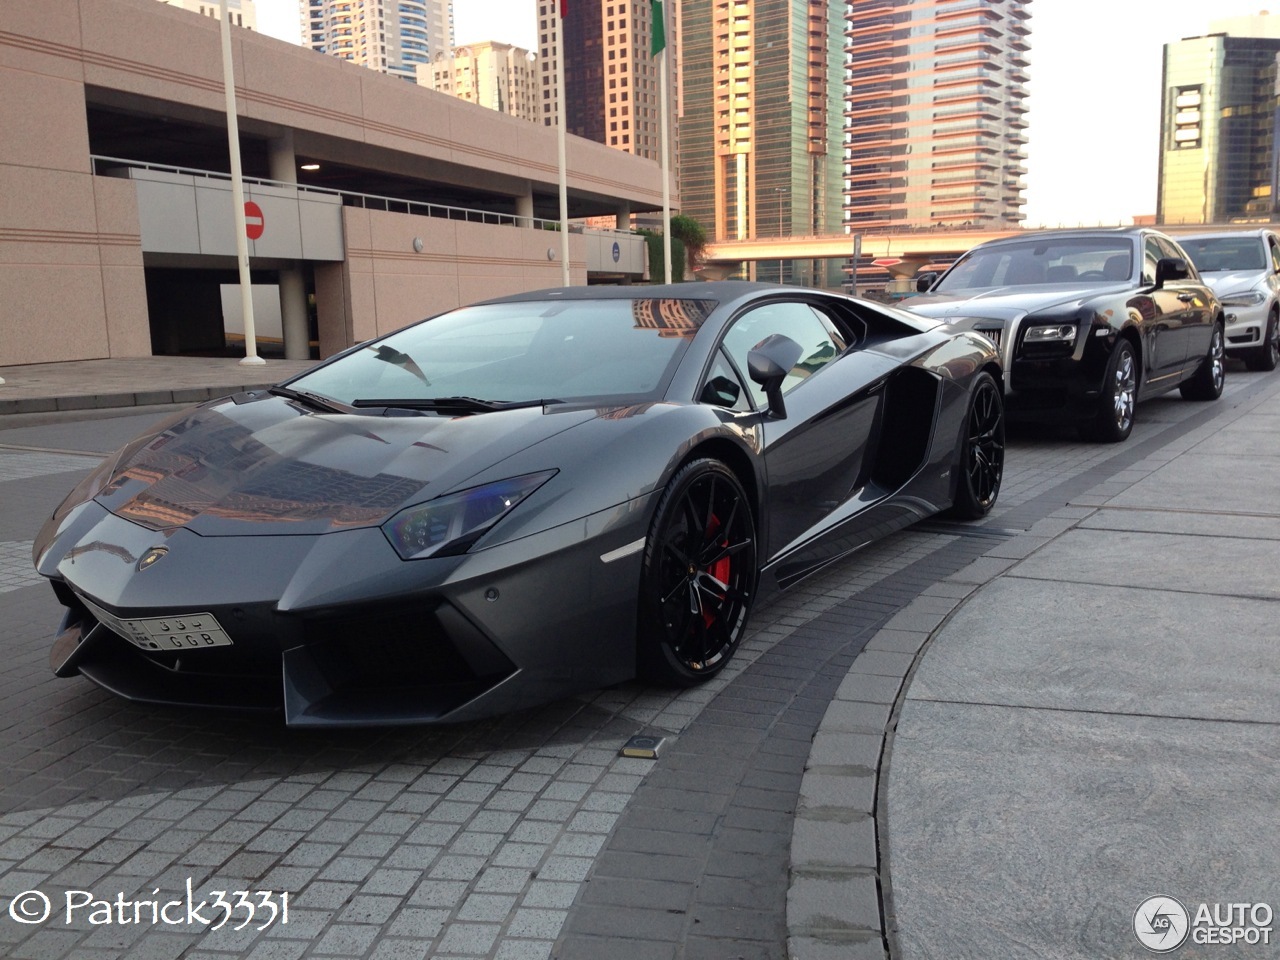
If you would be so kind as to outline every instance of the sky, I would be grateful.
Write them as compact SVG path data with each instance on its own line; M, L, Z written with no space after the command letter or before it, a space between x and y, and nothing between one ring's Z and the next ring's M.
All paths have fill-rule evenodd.
M1031 0L1028 129L1025 226L1065 226L1124 223L1139 215L1155 214L1162 44L1208 32L1210 20L1255 14L1268 7L1263 0ZM536 0L453 0L457 43L493 40L534 48ZM263 33L298 42L297 0L257 0L259 26ZM1274 15L1280 17L1280 0L1275 0Z

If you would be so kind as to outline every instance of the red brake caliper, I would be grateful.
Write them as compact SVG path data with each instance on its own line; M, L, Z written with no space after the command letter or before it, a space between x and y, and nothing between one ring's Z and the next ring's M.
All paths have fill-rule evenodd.
M707 571L711 576L721 583L728 584L731 568L731 558L726 555L713 563ZM709 539L715 535L720 525L718 517L713 514L706 535ZM710 627L715 619L715 614L704 610L703 614L705 625ZM726 536L719 544L722 548L728 546L728 540ZM724 600L723 593L719 599Z

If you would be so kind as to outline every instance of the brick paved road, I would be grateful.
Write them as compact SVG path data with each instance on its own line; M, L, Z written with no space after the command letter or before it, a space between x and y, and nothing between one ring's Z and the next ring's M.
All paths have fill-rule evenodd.
M1001 505L980 529L933 523L904 532L815 578L757 613L750 637L729 669L703 688L677 692L627 684L510 717L451 727L376 731L289 731L255 720L128 705L79 680L55 680L46 661L59 606L30 570L30 542L42 519L96 459L67 451L97 451L149 423L153 415L0 430L0 621L6 666L0 684L0 912L22 890L38 890L52 900L54 913L44 924L22 924L0 913L0 956L26 958L399 958L777 960L785 951L789 856L797 795L817 725L867 639L923 590L1063 504L1075 488L1087 489L1137 462L1207 407L1163 399L1145 404L1133 439L1121 446L1082 445L1069 436L1014 438ZM85 908L63 923L66 891L83 890L100 899L156 902L185 897L188 879L196 901L223 889L289 893L289 923L233 930L245 912L220 929L182 924L100 922ZM873 738L850 737L837 764L842 774L871 783L880 756ZM639 731L669 737L659 761L620 758L619 746ZM868 910L876 917L875 864L866 864ZM1250 390L1250 376L1233 370L1228 393ZM866 817L847 830L871 830Z

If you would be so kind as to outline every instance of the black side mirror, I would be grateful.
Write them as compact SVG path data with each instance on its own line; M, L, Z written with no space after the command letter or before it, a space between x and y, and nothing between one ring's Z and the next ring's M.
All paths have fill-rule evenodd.
M928 291L939 275L935 272L927 272L918 276L916 282L916 291L923 293Z
M1161 287L1167 281L1186 279L1189 274L1186 261L1180 258L1160 258L1157 263L1155 281L1155 287Z
M782 420L786 416L781 387L782 382L801 357L803 349L797 342L781 334L773 334L758 343L748 354L748 371L751 379L763 387L769 402L769 413Z

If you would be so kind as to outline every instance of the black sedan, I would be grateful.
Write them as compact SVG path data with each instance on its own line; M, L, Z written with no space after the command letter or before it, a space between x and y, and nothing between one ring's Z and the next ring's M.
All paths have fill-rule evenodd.
M661 682L690 685L718 673L740 644L753 603L896 529L948 508L963 519L983 516L997 498L1004 463L999 361L988 339L857 300L810 291L732 282L672 286L562 289L511 297L452 311L356 347L273 389L234 395L175 415L113 456L71 493L36 539L33 559L66 609L50 660L58 676L82 676L124 697L145 702L280 710L291 725L452 722L507 711L644 674Z
M1109 442L1124 441L1132 430L1136 402L1177 387L1188 400L1215 400L1224 384L1224 311L1210 288L1203 283L1183 250L1170 238L1154 230L1133 228L1042 232L991 241L971 249L939 277L926 273L918 283L924 293L902 303L913 312L987 334L999 345L1006 373L1006 399L1010 418L1077 422L1084 437Z

